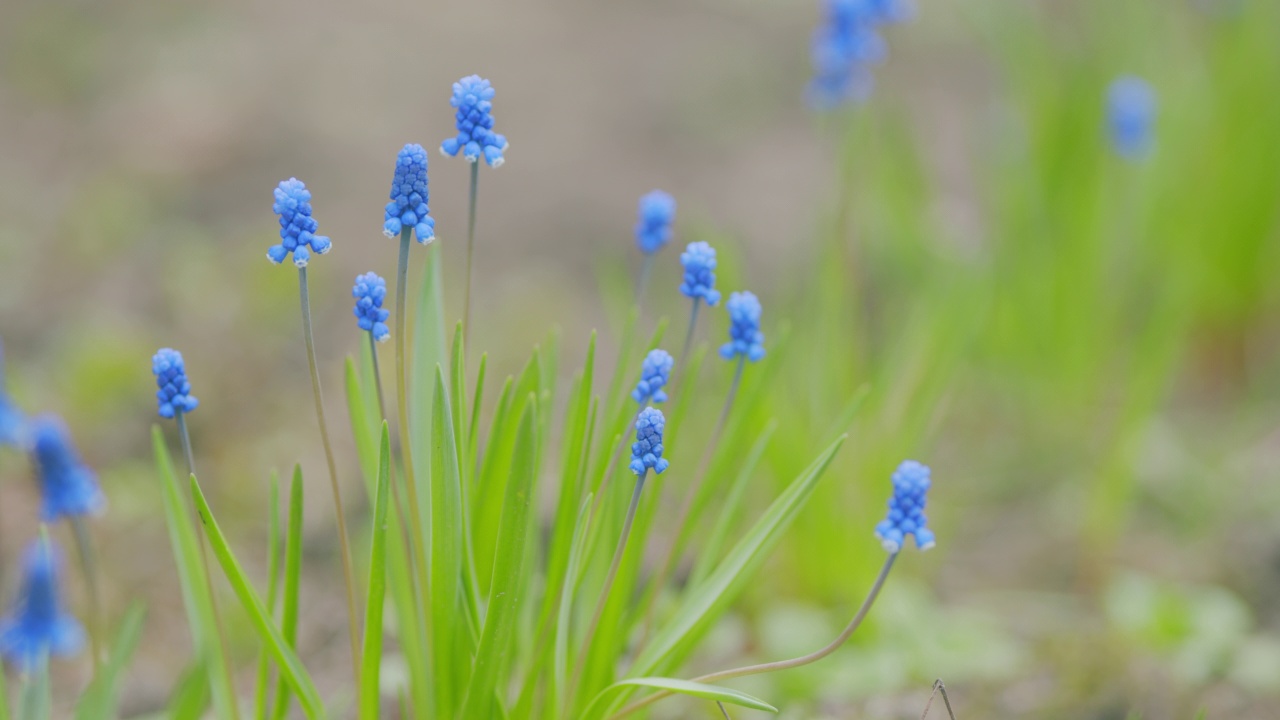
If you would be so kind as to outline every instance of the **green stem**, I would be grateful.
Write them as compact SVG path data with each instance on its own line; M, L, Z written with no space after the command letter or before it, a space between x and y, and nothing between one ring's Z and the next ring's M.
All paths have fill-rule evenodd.
M694 336L696 324L698 317L700 305L700 298L695 297L692 301L692 306L689 323L681 354L679 363L676 368L676 372L682 379Z
M654 254L646 254L642 262L637 288L636 302L638 307L642 309L644 302L649 281L654 263Z
M85 580L89 598L89 620L88 625L95 677L104 660L103 655L105 648L103 647L101 598L93 546L84 515L74 515L70 518Z
M471 163L470 178L468 224L465 279L464 312L463 323L464 331L464 342L470 330L472 265L473 258L478 188L478 175L480 163L478 158Z
M328 468L337 524L347 603L349 637L354 676L357 680L360 676L360 650L355 588L345 516L337 474L336 463L328 430L311 320L307 267L299 267L300 300L305 341L307 350L316 411L326 461Z
M22 686L20 693L18 720L48 720L51 715L51 699L48 668L48 653L41 653L34 670L23 671L20 681Z
M367 332L369 341L371 354L371 361L377 394L380 415L383 420L387 419L384 397L383 385L378 360L377 347L378 343L374 337L372 330Z
M826 657L840 648L859 627L877 598L892 568L898 554L895 552L888 555L883 566L870 591L852 620L833 641L816 651L791 659L747 666L721 671L694 678L693 682L709 684L738 677L790 669L813 663ZM618 720L672 694L670 691L663 691L627 706L615 714L610 716L609 720Z

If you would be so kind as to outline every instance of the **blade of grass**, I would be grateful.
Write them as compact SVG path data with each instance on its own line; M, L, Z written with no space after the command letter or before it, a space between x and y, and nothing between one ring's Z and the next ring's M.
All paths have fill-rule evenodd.
M431 626L435 632L432 638L433 674L438 717L454 717L459 701L457 694L463 682L462 672L470 655L468 627L460 627L459 618L469 611L463 607L465 591L462 580L464 544L461 491L453 421L442 367L437 364L433 399L430 498L430 581L428 588Z
M728 688L678 679L655 677L646 677L623 680L613 684L597 695L588 706L583 716L588 718L610 693L630 687L649 687L719 702L728 703L752 709L775 713L779 710L764 701L742 692Z
M560 709L566 683L571 632L573 599L581 576L584 551L593 508L593 495L588 493L580 507L573 532L572 542L561 592L554 649L554 661L552 681L552 690L548 705L554 713Z
M290 648L296 648L302 547L302 529L304 502L302 470L300 464L295 464L291 480L289 514L285 551L283 598L281 621L281 635ZM290 699L290 685L282 673L277 682L275 701L271 716L275 720L283 720L288 710Z
M79 700L75 714L76 720L112 720L117 717L117 709L121 677L128 666L137 647L141 634L145 617L145 608L139 603L134 603L126 614L111 645L109 658ZM5 710L0 710L0 720L6 715ZM0 692L0 704L4 703L3 692Z
M279 545L280 529L279 474L273 471L270 477L269 504L268 569L268 596L267 603L268 611L274 619L278 593L280 556ZM268 687L270 683L270 660L265 648L260 651L255 698L255 717L266 720L268 709Z
M388 427L384 420L382 426L376 487L369 568L369 576L359 692L359 720L377 720L380 716L380 673L382 658L383 612L386 590L386 543L390 489L390 453Z
M194 664L184 671L175 687L165 715L170 720L199 720L204 715L210 699L209 672L203 665L203 661L197 660Z

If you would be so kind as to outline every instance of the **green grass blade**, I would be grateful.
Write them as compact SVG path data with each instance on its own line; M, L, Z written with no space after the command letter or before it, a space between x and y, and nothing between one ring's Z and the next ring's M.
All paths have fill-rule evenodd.
M478 481L475 475L478 471L478 459L479 427L487 368L487 353L481 355L478 369L473 402L468 427L468 436L467 451L462 461L467 464L470 471L468 475L473 486Z
M289 514L285 552L283 598L281 620L281 635L290 648L296 647L301 565L303 512L304 506L303 479L300 465L295 464L291 480ZM283 673L277 681L276 698L271 715L275 720L282 720L287 713L290 701L290 686Z
M166 717L170 720L199 720L204 716L210 697L209 673L202 661L198 660L183 673L175 687L167 709Z
M646 677L619 681L610 686L597 695L588 706L583 716L590 717L593 710L597 708L610 693L629 687L645 687L658 689L705 699L778 714L778 709L764 701L742 692L728 688L684 680L656 677Z
M374 498L374 487L378 465L377 430L377 419L369 413L365 389L361 384L356 366L353 360L348 356L345 363L345 390L351 428L359 462L370 499Z
M216 716L220 718L235 718L237 714L236 699L227 664L219 638L210 589L191 512L179 488L177 477L160 428L153 425L152 435L154 456L161 476L163 505L174 557L178 570L184 605L195 649L209 675L209 684Z
M553 713L559 711L564 693L568 669L569 649L571 634L573 598L580 578L583 562L583 554L588 536L587 530L590 525L594 495L588 492L580 507L572 538L572 542L561 592L554 648L554 660L551 697L548 704Z
M467 630L459 621L467 611L463 606L465 590L462 579L464 556L462 505L454 426L442 367L437 364L432 415L430 506L429 604L432 630L433 671L438 716L454 717L458 703L457 691L462 686L465 664L470 655Z
M324 717L325 711L317 689L296 653L272 620L258 595L253 589L239 564L209 507L196 478L192 474L190 483L193 498L200 517L207 530L211 546L228 580L261 640L270 650L283 676L288 680L306 715L312 719Z
M537 401L531 397L526 405L518 428L510 477L506 486L488 604L488 608L463 706L462 718L492 717L490 711L495 692L499 690L498 677L512 648L515 625L520 608L522 578L531 519L532 490L537 473Z
M52 697L47 654L40 662L34 672L26 675L22 683L18 720L51 720Z
M109 658L78 702L75 715L76 720L112 720L117 717L117 709L121 677L128 666L136 649L142 632L146 609L140 604L134 604L126 614L112 643ZM4 703L3 693L0 691L0 704ZM0 720L6 714L4 710L0 710Z
M268 597L267 602L268 610L274 618L278 591L280 568L280 553L279 549L280 525L279 477L277 472L273 471L270 476L269 493L269 509L268 564ZM255 697L255 717L266 720L268 711L268 687L270 683L270 659L264 647L260 652Z
M411 441L417 487L425 488L432 435L430 425L432 406L433 369L436 365L448 363L447 330L444 315L442 264L440 243L432 243L425 248L424 270L421 279L421 289L412 323L413 329L410 375L409 420ZM424 519L428 511L426 493L418 492L420 511ZM421 533L427 532L426 528L420 528Z
M369 568L369 576L361 671L359 686L359 720L378 720L380 713L380 673L382 658L383 612L386 590L386 553L388 513L390 490L390 454L387 422L382 425Z

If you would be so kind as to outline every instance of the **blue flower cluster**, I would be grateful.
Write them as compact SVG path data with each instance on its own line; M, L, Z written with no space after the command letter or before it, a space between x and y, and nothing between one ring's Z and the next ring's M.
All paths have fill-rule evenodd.
M3 348L0 346L0 445L10 445L16 447L24 447L26 439L26 422L24 414L8 395L4 387L3 364Z
M391 201L385 206L383 234L392 238L399 236L404 228L412 228L418 242L425 245L433 241L435 221L429 214L428 154L422 146L417 144L406 144L398 153L389 197Z
M83 464L72 445L65 427L57 417L48 414L33 421L33 450L42 497L41 518L44 522L53 522L62 517L71 517L91 514L101 509L105 502L93 471Z
M672 196L660 190L654 190L639 198L638 219L635 229L636 242L641 252L646 255L652 255L668 244L673 236L673 225L676 209L676 202Z
M1126 159L1135 160L1147 156L1153 145L1153 128L1157 105L1155 92L1151 85L1139 77L1127 75L1118 78L1112 82L1108 90L1107 124L1112 144L1117 154Z
M680 288L681 293L694 300L701 298L710 306L718 305L721 293L714 289L715 282L716 252L708 243L700 241L690 243L680 257L684 270L684 280Z
M390 311L382 307L387 292L385 280L373 271L357 276L352 292L353 296L356 300L354 311L360 329L372 333L374 340L381 342L388 340L391 334L386 323Z
M628 467L638 476L644 476L650 468L659 475L668 468L669 462L663 458L663 439L665 424L665 417L661 411L652 407L647 407L635 418L636 440L632 447L632 458Z
M450 105L456 109L455 119L458 135L443 142L440 150L448 156L456 156L460 151L468 162L477 162L481 155L491 167L499 167L505 162L503 154L510 144L503 135L493 132L492 100L495 92L489 81L475 74L461 79L453 84Z
M825 0L823 7L823 19L813 37L811 54L814 73L808 93L811 104L820 109L827 109L852 101L857 102L867 99L873 87L872 66L882 61L887 53L885 43L877 31L881 26L901 21L910 16L911 10L905 0Z
M721 357L730 360L743 356L752 362L757 362L765 356L763 332L759 329L762 310L760 302L754 294L748 291L732 293L725 306L731 318L730 341L720 348Z
M191 394L191 386L186 375L184 361L180 352L169 348L161 348L153 357L152 371L155 376L158 388L156 395L158 403L158 412L161 417L172 418L178 413L189 413L198 407L199 400Z
M907 535L912 535L918 548L925 551L935 545L935 536L928 528L925 514L926 496L931 484L929 467L913 460L908 460L901 463L892 475L893 493L888 504L889 510L887 518L877 525L875 532L887 552L896 553L902 549Z
M642 364L641 378L632 394L632 398L642 405L650 403L663 403L669 398L662 388L670 381L670 374L674 365L674 360L669 353L661 349L654 349L647 354Z
M33 670L48 655L71 655L82 647L84 634L78 622L63 611L59 597L58 576L59 563L57 554L46 540L35 543L27 549L24 559L22 589L12 613L0 622L0 654L25 670Z
M267 256L272 263L280 265L292 252L294 265L300 268L307 267L311 251L321 256L331 250L331 242L328 237L316 235L317 222L312 215L311 194L304 183L295 178L280 182L274 193L273 210L279 217L281 243L268 248Z

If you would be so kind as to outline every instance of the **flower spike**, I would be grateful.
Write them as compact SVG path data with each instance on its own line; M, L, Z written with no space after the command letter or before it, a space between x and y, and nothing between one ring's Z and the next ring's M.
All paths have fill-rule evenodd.
M505 160L503 153L510 146L504 135L493 133L492 99L496 93L489 80L473 75L463 78L453 84L450 105L456 109L455 121L458 133L456 137L447 139L441 144L441 151L448 156L456 156L460 151L468 162L476 163L482 155L488 165L495 168L501 166Z
M635 423L636 431L636 441L632 447L632 459L628 467L638 476L642 476L651 469L657 474L663 473L669 467L669 462L662 457L664 449L663 442L665 418L661 411L652 407L647 407L639 413Z
M53 522L62 517L71 517L95 513L104 506L105 500L98 486L96 475L80 459L71 443L65 425L54 415L45 415L35 420L33 425L34 453L42 496L41 521Z
M730 341L722 346L720 350L722 357L728 360L744 357L752 362L757 362L765 356L764 343L764 334L760 331L761 305L757 297L752 292L736 292L731 294L726 304L731 320Z
M1138 160L1149 154L1153 144L1153 128L1156 110L1156 95L1151 85L1141 78L1130 75L1118 77L1108 88L1107 122L1113 148L1122 157L1128 160Z
M70 655L78 651L83 644L84 633L79 623L62 609L59 594L58 582L59 558L47 540L38 540L26 550L23 565L23 586L12 614L0 622L0 653L26 671L34 669L47 654Z
M636 242L643 255L652 255L668 244L673 236L672 226L676 210L676 202L672 196L660 190L654 190L639 198L638 219L635 229Z
M708 243L701 241L690 243L680 257L684 270L684 280L679 289L685 296L695 300L701 298L710 306L717 305L721 296L720 292L714 289L715 282L716 252Z
M642 364L641 378L632 394L632 399L643 405L650 403L663 403L669 398L663 388L669 381L674 364L674 360L669 353L661 349L654 349L648 353Z
M329 237L315 235L317 222L312 215L311 194L303 182L295 178L280 182L274 193L273 211L279 216L281 243L268 248L267 256L273 264L281 264L292 252L294 265L300 268L307 267L311 252L321 255L326 254L332 247Z
M888 553L896 553L902 549L907 535L913 536L918 549L927 550L935 546L935 536L927 526L927 519L924 513L927 493L931 485L930 470L928 466L912 460L906 460L900 464L892 475L893 493L888 503L889 509L887 518L877 525L875 533Z
M406 144L398 153L390 195L390 202L385 206L383 234L394 239L406 228L412 229L419 244L427 245L434 239L435 220L429 214L428 154L422 146L417 144Z
M153 373L156 378L158 389L156 394L158 402L158 412L161 417L174 418L176 413L189 413L198 407L199 400L191 394L191 386L186 375L184 361L180 352L169 348L162 348L153 356Z
M384 279L372 271L357 277L352 293L356 300L354 311L360 329L372 333L374 340L382 343L390 338L390 332L386 322L390 314L389 310L382 308L386 293L386 284Z

